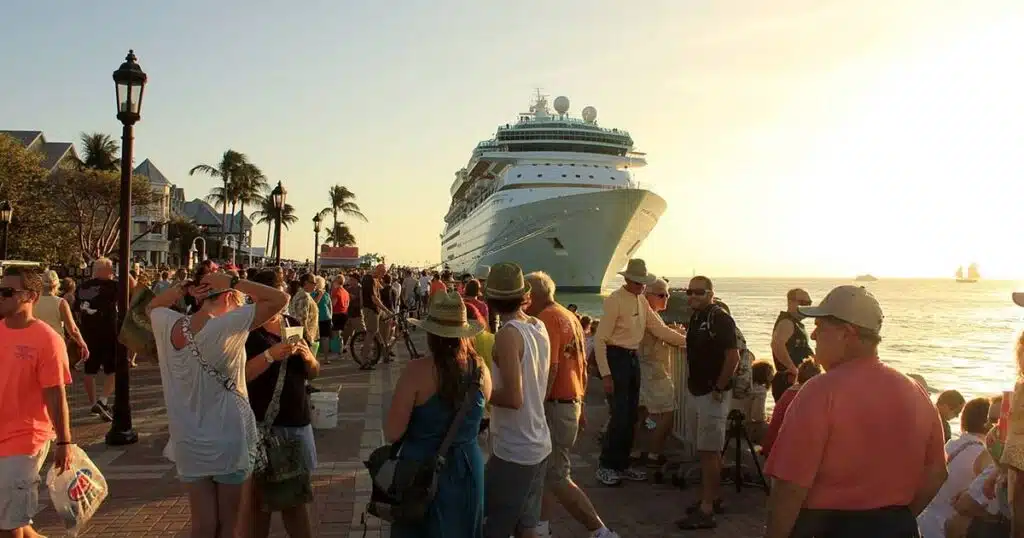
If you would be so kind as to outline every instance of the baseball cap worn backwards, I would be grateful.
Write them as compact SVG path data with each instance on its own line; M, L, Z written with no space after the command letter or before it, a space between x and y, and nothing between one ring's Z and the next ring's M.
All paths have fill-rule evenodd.
M878 302L865 287L850 285L835 287L817 306L802 306L798 307L800 313L808 317L832 317L879 334L884 317L881 307Z

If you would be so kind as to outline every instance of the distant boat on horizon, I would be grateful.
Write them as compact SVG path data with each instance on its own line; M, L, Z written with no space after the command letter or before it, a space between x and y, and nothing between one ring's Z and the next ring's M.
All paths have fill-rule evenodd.
M971 263L968 267L965 276L963 266L958 267L955 275L956 277L956 282L961 283L977 283L981 278L977 263Z
M878 281L878 278L870 274L864 274L860 275L857 275L855 279L856 282L873 282Z

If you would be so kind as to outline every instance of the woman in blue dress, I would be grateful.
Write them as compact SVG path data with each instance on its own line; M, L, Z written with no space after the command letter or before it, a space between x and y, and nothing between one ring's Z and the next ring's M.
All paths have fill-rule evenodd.
M385 436L390 443L401 442L400 459L426 460L436 454L458 407L463 404L470 383L469 374L472 363L479 378L479 386L462 423L457 425L455 438L446 456L446 462L438 478L438 489L425 522L417 526L394 524L391 530L392 538L482 538L484 489L484 461L477 440L481 419L492 388L490 376L483 362L473 349L471 338L484 329L477 322L469 323L462 298L456 293L440 293L432 299L425 320L409 320L426 331L430 354L426 358L411 360L405 367L396 385L384 428Z

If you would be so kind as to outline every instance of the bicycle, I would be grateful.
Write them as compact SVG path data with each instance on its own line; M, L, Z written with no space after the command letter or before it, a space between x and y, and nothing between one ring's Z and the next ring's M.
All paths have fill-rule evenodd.
M409 323L408 318L411 311L403 307L399 312L383 319L382 322L395 321L394 329L391 335L390 341L385 343L385 349L389 356L392 348L400 337L404 340L405 345L411 359L421 358L421 356L417 350L411 336L411 331L414 327Z
M351 335L349 342L349 349L354 360L361 369L367 370L372 369L382 360L387 363L391 361L391 350L398 337L402 337L411 358L417 358L421 357L415 346L410 334L411 326L408 322L408 311L403 308L399 312L379 318L379 326L382 327L395 320L395 328L389 342L383 342L380 330L374 339L374 347L368 362L364 363L360 361L361 354L359 352L362 348L366 335L365 329L358 330Z

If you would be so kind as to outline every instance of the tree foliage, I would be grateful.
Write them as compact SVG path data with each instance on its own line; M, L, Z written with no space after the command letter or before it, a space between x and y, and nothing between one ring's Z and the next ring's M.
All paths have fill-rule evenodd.
M86 168L61 168L51 173L41 167L42 155L28 150L17 140L0 134L0 200L10 200L15 209L9 236L9 257L43 262L75 264L111 254L118 247L119 233L120 179L118 172L111 170L104 171ZM154 203L154 194L145 178L136 176L133 183L133 206L140 207Z
M328 230L325 242L330 243L337 247L347 247L356 245L356 239L347 225L340 223L332 230Z
M120 220L120 173L112 171L86 170L57 170L50 179L50 200L71 228L75 244L86 261L109 255L118 247ZM156 198L146 177L134 176L132 183L132 206L138 208L155 203Z

